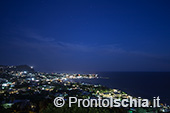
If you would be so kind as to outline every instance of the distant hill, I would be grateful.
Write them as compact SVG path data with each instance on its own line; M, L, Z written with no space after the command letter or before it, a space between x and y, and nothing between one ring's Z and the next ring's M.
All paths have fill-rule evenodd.
M12 66L0 65L0 70L3 71L7 70L10 71L23 71L34 72L34 69L31 67L27 65L22 65Z

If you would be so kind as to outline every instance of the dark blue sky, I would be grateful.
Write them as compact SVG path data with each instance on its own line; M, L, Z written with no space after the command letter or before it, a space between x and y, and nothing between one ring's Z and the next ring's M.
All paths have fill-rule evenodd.
M0 64L9 65L15 65L24 64L33 65L36 70L43 71L122 71L170 71L170 0L140 0L142 1L136 0L115 0L117 1L109 0L57 0L52 1L44 0L1 0L0 5L0 60Z

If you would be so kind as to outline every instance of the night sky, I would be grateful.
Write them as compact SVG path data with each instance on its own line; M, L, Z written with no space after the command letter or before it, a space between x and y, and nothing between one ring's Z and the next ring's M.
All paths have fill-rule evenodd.
M34 66L37 71L45 71L49 72L56 71L69 71L84 72L107 71L170 71L170 0L123 0L70 0L0 0L0 64L5 65L14 65L27 64L31 66Z

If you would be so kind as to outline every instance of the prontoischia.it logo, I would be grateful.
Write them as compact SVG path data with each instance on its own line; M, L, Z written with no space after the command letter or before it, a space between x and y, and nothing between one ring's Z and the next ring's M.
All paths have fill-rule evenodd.
M64 98L62 97L56 97L54 100L54 104L56 107L60 107L64 106L65 102Z
M104 99L99 97L98 99L79 99L76 97L69 97L68 99L68 103L69 107L72 107L72 104L77 104L78 107L82 107L80 106L87 107L160 107L159 100L160 102L159 96L156 98L157 97L153 97L153 101L152 102L154 103L150 104L152 103L147 99L143 99L140 97L139 97L135 99L134 99L131 97L127 99L113 99L112 97L108 98L106 98ZM56 97L53 102L56 107L60 107L64 106L65 102L65 99L62 97Z

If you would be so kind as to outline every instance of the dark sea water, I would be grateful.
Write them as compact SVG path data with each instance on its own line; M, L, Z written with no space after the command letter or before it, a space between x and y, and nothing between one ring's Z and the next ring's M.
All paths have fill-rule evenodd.
M160 96L161 102L165 103L170 104L170 72L101 72L97 74L99 74L99 77L103 77L104 78L94 79L80 79L77 81L84 82L95 84L100 84L106 86L110 88L116 88L126 92L127 93L133 96L151 99L154 97ZM109 78L106 78L107 77Z

